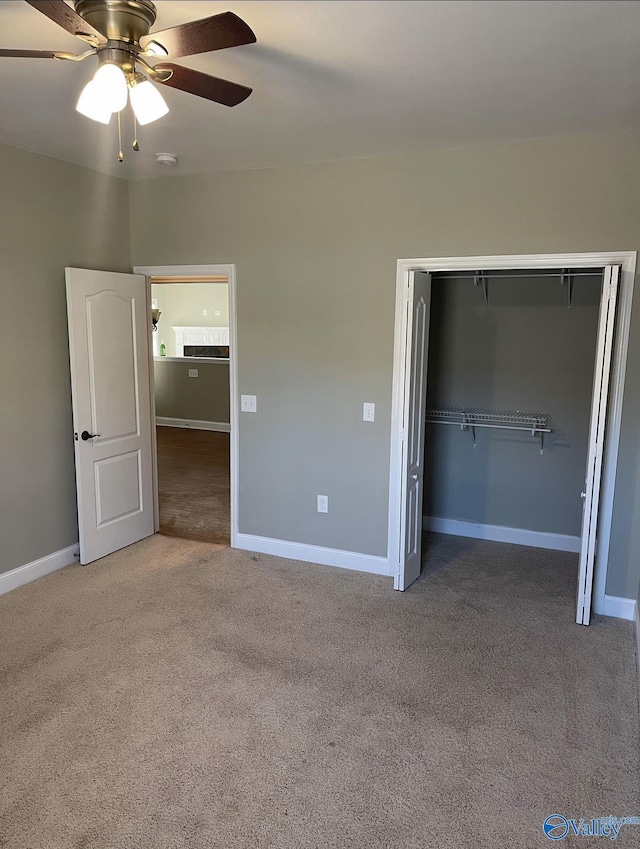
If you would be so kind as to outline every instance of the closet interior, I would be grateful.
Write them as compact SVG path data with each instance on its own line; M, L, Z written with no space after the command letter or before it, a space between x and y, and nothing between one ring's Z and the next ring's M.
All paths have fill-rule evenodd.
M579 552L589 432L599 314L603 282L603 268L454 271L432 274L425 432L424 529L433 531L494 540L504 533L527 544L570 551ZM428 545L425 550L424 567L429 570Z

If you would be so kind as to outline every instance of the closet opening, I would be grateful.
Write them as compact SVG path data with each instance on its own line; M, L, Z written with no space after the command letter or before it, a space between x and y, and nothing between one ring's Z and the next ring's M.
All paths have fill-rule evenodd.
M541 581L557 581L559 595L577 585L577 622L589 624L594 566L597 570L596 609L601 606L604 587L628 325L629 274L636 255L616 255L610 262L598 255L581 255L573 265L565 254L556 265L550 257L527 257L521 265L516 257L476 258L475 268L466 260L400 261L397 309L391 495L397 499L390 513L390 557L396 549L396 589L405 589L422 573L426 578L449 566L468 570L469 588L483 575L516 587L519 574L536 574Z

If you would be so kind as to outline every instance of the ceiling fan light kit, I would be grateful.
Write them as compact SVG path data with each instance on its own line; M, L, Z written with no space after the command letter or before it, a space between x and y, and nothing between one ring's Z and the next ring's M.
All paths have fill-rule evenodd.
M150 81L141 74L137 74L129 83L129 96L132 108L139 124L145 125L159 119L169 112L169 108L161 94Z
M76 110L81 114L95 121L105 124L109 124L112 115L112 111L105 104L101 99L100 92L95 85L95 81L92 80L83 88L76 106Z
M231 107L245 100L253 92L250 88L170 63L151 64L149 60L188 56L256 42L255 34L244 21L229 11L153 33L149 31L156 19L156 7L150 0L75 0L74 9L62 0L25 0L29 4L63 28L89 45L91 49L79 55L64 52L0 49L0 57L23 58L49 58L80 62L92 55L97 55L99 66L94 76L82 89L76 107L79 113L102 124L109 124L112 114L117 114L119 136L121 131L120 114L130 101L137 124L146 125L166 115L170 109L154 83L166 85ZM132 149L139 150L136 132ZM123 159L121 142L118 160Z
M91 82L93 96L100 98L104 107L111 112L120 112L127 105L127 79L120 66L114 62L106 61L100 65Z

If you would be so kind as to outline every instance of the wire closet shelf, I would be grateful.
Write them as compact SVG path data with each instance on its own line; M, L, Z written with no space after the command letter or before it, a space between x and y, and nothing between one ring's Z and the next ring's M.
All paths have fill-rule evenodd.
M457 271L437 271L433 273L434 279L462 280L467 279L473 280L475 286L483 288L485 306L489 306L489 280L516 279L558 278L561 284L566 287L567 299L567 306L571 308L573 292L573 286L575 278L586 277L602 276L604 269L595 267L578 269L564 268L556 270L542 270L530 269L510 270L506 269L492 270L480 270L463 272Z
M500 429L527 432L532 436L540 438L540 455L544 450L544 439L546 434L552 433L552 429L548 426L549 415L545 413L535 413L489 409L444 408L426 410L426 423L443 424L459 426L462 431L469 429L472 435L474 448L476 447L476 428Z

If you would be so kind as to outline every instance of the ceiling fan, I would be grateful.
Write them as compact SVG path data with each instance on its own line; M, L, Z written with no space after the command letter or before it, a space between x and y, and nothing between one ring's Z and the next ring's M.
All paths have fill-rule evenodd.
M78 55L66 52L0 49L0 57L44 58L80 62L96 54L98 59L98 71L80 94L76 110L92 119L108 125L114 112L119 116L129 98L137 123L146 124L158 119L169 111L164 99L153 83L169 86L230 107L239 104L251 94L251 88L165 61L164 57L179 58L256 42L256 36L248 25L231 11L150 33L156 18L156 6L149 0L75 0L73 8L62 0L25 0L28 4L89 45L90 49ZM139 149L134 139L134 150Z

